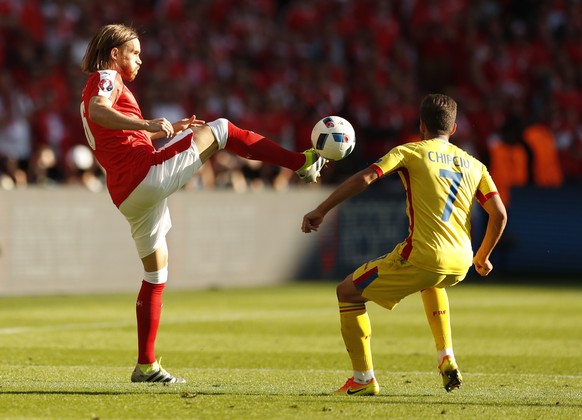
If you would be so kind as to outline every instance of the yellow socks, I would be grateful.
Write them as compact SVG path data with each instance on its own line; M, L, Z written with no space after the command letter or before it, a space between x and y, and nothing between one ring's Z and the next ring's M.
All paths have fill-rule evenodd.
M365 381L374 376L370 342L371 332L371 324L364 303L351 303L339 302L341 332L347 350L352 363L355 378L358 382Z
M422 291L421 293L426 315L435 341L438 363L441 363L444 356L450 356L454 362L454 356L452 348L452 335L450 323L449 303L447 293L444 288L430 288Z

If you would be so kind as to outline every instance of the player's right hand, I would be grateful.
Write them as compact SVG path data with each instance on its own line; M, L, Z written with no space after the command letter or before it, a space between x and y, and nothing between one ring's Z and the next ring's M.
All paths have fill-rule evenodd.
M146 131L154 133L160 132L164 132L166 137L174 137L174 129L172 124L165 118L158 118L147 121L147 126Z
M473 259L473 263L476 271L482 276L486 276L492 271L493 267L492 263L487 259L486 259L482 261L475 256Z

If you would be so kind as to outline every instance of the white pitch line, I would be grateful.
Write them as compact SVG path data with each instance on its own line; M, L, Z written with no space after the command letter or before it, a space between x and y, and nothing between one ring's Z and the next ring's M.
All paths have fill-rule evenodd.
M329 314L335 316L335 312L331 312L325 308L320 310L303 310L272 311L240 312L208 315L206 314L201 314L196 317L164 319L162 324L169 325L195 323L252 320L259 319L259 320L279 318L293 318L321 316L323 314ZM102 322L53 325L0 328L0 335L21 334L32 333L42 331L55 331L78 330L129 327L135 325L135 321L130 321Z
M0 335L4 335L28 333L33 333L41 331L57 331L72 330L93 328L96 329L120 327L132 326L135 323L123 322L110 322L108 323L94 323L72 324L55 325L37 326L31 326L7 328L0 329Z

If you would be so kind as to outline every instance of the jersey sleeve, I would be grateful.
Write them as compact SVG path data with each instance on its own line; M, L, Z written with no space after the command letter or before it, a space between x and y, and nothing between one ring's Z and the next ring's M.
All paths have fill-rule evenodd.
M116 102L120 95L122 90L122 85L121 78L116 71L110 70L103 70L99 71L99 77L100 77L97 88L97 95L109 99L112 103Z
M375 170L379 177L386 175L404 166L405 166L406 156L404 146L397 146L391 150L385 155L377 161L370 166L374 170Z
M477 188L476 197L480 204L484 205L491 196L498 194L498 191L496 186L486 167L483 166L481 179Z

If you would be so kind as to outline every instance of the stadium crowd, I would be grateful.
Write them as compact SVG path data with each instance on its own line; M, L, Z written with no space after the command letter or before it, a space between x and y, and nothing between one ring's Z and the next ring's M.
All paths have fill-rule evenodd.
M289 148L301 151L310 147L310 130L319 117L341 114L355 125L358 143L351 158L327 166L322 181L334 184L349 172L375 160L395 145L417 138L419 100L427 92L443 92L459 102L458 130L452 140L487 164L506 201L510 186L532 184L547 187L582 184L582 1L576 0L278 0L0 0L0 188L11 189L33 184L46 185L81 184L95 191L103 189L103 176L87 148L79 113L80 93L87 77L78 66L90 37L101 24L119 22L132 25L141 33L143 67L138 78L129 86L142 105L145 118L165 117L172 121L193 114L208 121L224 115L240 126L259 131ZM233 188L238 191L269 187L284 189L296 182L294 177L275 168L246 162L226 153L218 153L190 183L189 188Z

